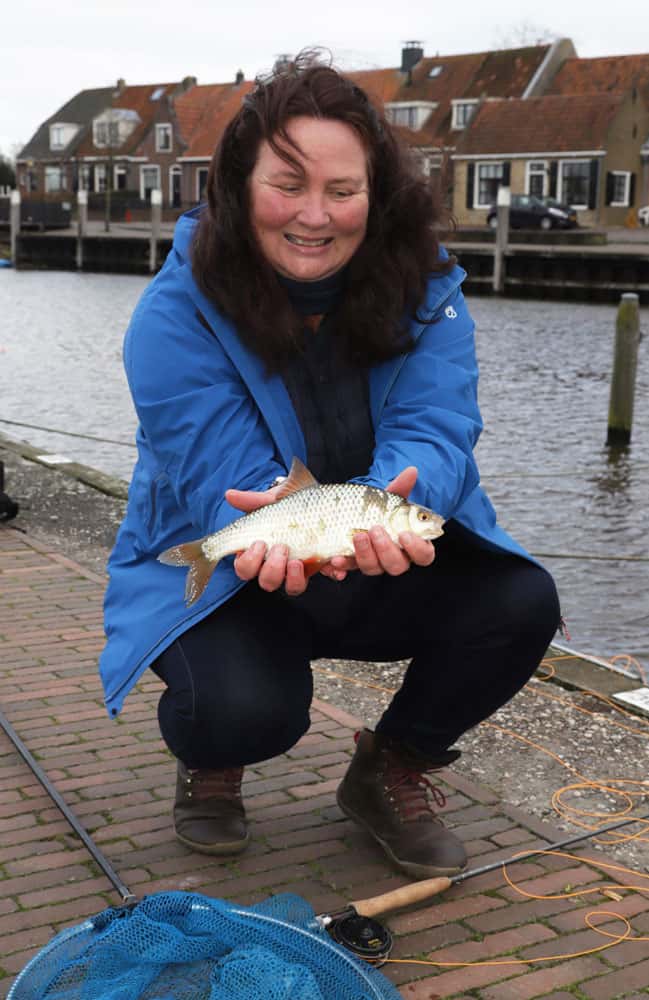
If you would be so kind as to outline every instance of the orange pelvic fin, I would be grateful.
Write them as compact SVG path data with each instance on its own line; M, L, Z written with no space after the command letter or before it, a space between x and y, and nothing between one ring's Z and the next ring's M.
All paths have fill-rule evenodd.
M185 590L185 602L188 607L194 604L200 597L205 589L218 562L209 560L205 555L203 549L203 538L195 541L186 543L167 549L157 557L159 562L173 566L188 566Z
M306 559L302 560L306 577L307 579L319 572L320 569L326 560L324 560L318 557L311 557Z

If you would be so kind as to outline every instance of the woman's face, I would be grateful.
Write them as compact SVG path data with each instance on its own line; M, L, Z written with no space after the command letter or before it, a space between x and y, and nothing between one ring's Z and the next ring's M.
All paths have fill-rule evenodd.
M299 165L297 169L278 156L266 141L261 142L256 163L250 176L250 208L252 226L261 251L274 269L284 276L303 281L318 280L336 272L348 262L365 238L369 205L367 157L360 139L351 127L340 121L299 116L289 120L286 131L298 148L286 147Z

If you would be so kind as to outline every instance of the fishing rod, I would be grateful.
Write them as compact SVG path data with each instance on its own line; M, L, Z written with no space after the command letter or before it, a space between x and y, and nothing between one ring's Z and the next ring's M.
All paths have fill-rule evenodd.
M444 876L418 881L392 891L368 898L351 902L341 910L317 915L316 921L340 944L358 956L380 966L389 955L392 947L392 935L375 917L424 901L442 893L454 885L496 870L504 866L529 859L543 851L552 851L567 847L601 834L623 828L633 823L649 821L648 815L632 817L534 849L451 876ZM125 908L132 908L138 899L124 883L73 812L56 789L0 709L0 725L31 770L118 893Z

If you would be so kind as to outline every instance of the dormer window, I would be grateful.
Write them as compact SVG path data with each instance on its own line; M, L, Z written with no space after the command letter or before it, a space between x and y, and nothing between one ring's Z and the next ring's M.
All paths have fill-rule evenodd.
M118 149L133 131L141 120L136 111L123 108L109 108L93 120L93 142L96 148Z
M165 123L163 124L156 124L155 129L155 144L156 152L170 152L172 149L172 128L171 124Z
M456 100L452 101L452 119L451 128L457 130L464 129L468 124L478 103L477 99L471 100Z
M385 104L386 115L391 124L405 127L415 130L421 129L437 106L435 102L418 101L414 102L397 102Z
M50 125L49 128L50 150L53 151L63 150L72 140L79 130L79 126L75 124L57 122Z

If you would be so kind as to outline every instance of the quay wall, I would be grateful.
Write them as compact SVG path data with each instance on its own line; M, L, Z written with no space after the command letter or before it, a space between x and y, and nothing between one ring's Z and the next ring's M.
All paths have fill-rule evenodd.
M642 305L649 305L649 241L622 245L606 245L606 233L590 230L547 234L534 231L516 234L524 243L510 242L505 253L505 281L503 294L508 296L580 301L618 302L622 292L638 293ZM81 271L145 275L150 273L150 240L148 235L94 235L83 237ZM23 232L18 235L15 266L20 269L43 269L76 270L79 258L78 238L69 232L60 234ZM474 231L453 233L444 243L468 273L465 290L472 294L493 294L494 251L493 231ZM161 265L171 247L171 236L164 236L157 240L156 269Z

